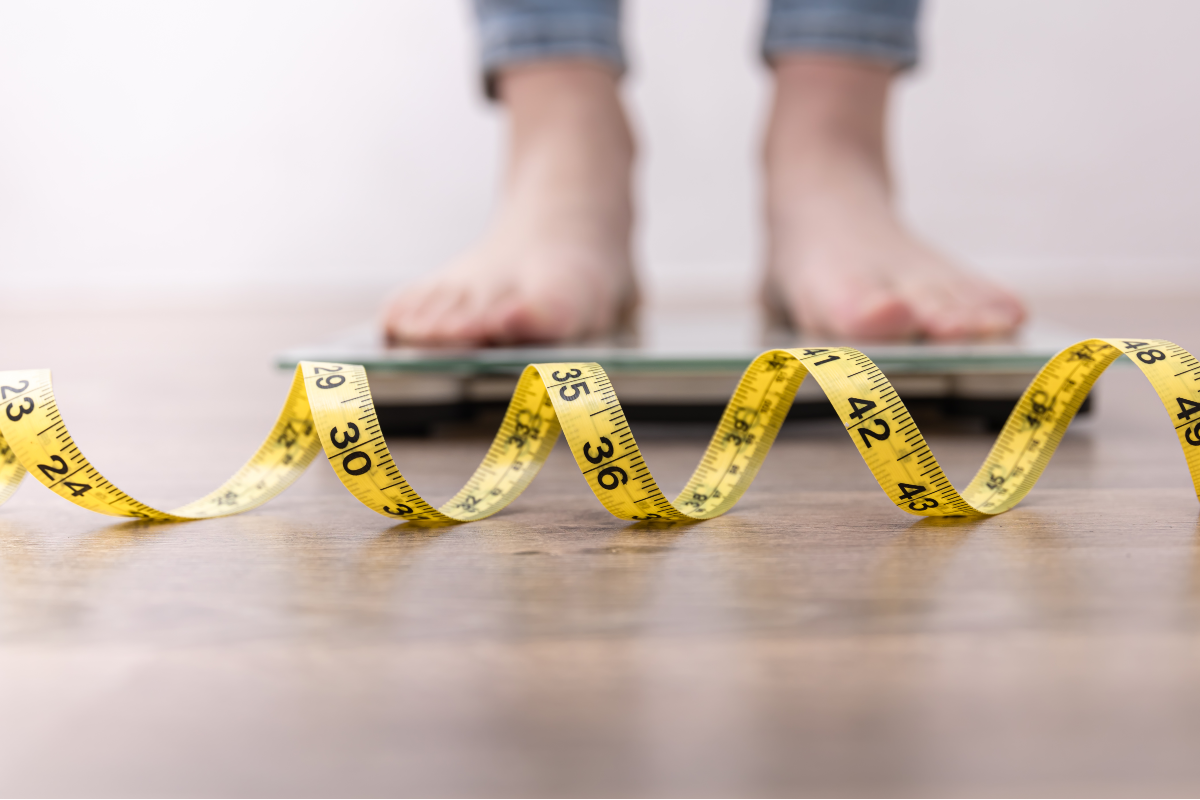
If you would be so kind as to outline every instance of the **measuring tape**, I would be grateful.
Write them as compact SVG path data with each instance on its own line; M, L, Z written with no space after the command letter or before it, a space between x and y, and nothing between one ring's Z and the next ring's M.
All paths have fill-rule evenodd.
M922 516L997 514L1012 508L1032 489L1098 376L1123 353L1135 362L1154 386L1170 415L1200 496L1200 362L1188 352L1165 340L1088 339L1060 352L1040 371L1017 404L981 469L961 494L951 485L901 400L880 369L862 352L846 347L771 350L757 357L745 372L696 471L676 499L668 500L650 473L605 371L596 363L539 363L526 367L487 456L460 492L436 509L411 487L394 463L380 428L363 366L301 361L282 411L265 443L231 479L207 496L172 511L161 511L137 501L102 477L75 445L58 411L48 370L0 372L0 504L11 496L27 471L64 499L102 514L167 521L203 519L236 514L261 505L292 484L319 453L324 455L346 488L364 505L390 518L447 522L480 520L502 510L524 490L545 462L561 430L581 471L598 500L616 517L627 520L697 520L715 518L732 508L754 479L803 380L811 375L826 393L853 442L887 496L902 510Z

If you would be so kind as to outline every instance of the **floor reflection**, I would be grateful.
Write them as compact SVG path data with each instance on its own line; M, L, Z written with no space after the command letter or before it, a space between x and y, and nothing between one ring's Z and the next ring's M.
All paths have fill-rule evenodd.
M883 548L882 556L872 571L870 614L863 617L860 622L870 628L889 630L922 630L932 626L934 617L941 612L940 602L943 595L943 582L952 563L964 544L988 521L985 517L926 517L910 525L897 537Z
M0 521L0 544L3 554L0 565L4 579L0 584L0 634L6 638L45 637L81 628L96 612L96 586L104 575L118 570L135 550L189 523L135 520L113 524L67 542L59 541L43 527L32 528L12 521Z
M535 555L516 555L502 568L504 584L495 622L503 633L518 636L542 636L572 631L584 635L635 635L651 622L647 607L653 602L666 563L679 539L692 527L682 523L629 526L606 537L590 537L559 546L546 542L546 551Z
M424 554L447 533L457 530L454 526L419 527L400 523L380 532L346 532L327 525L304 525L291 521L280 523L261 519L246 521L247 533L254 537L274 568L275 580L264 580L260 588L262 605L278 610L280 628L292 635L319 640L342 641L364 637L375 639L403 627L410 603L407 583Z
M1006 596L1012 605L1010 623L1014 625L1060 628L1085 619L1090 614L1089 603L1096 598L1087 588L1100 589L1096 576L1083 575L1083 564L1074 545L1078 540L1079 530L1069 531L1056 516L1040 513L1032 508L1021 508L1017 517L1006 520L998 540L1005 546L1006 566L1008 581Z

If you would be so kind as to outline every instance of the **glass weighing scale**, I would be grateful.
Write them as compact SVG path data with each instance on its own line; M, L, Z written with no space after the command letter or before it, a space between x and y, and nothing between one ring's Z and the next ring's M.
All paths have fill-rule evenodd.
M773 347L815 347L850 343L766 328L757 309L672 308L643 312L635 330L610 339L557 346L482 348L420 348L387 346L377 326L363 326L320 344L289 350L278 357L278 367L291 370L301 359L363 364L384 433L391 435L426 435L449 423L497 423L525 366L531 362L596 361L606 369L628 418L634 422L717 422L744 369L756 355ZM980 419L989 429L998 429L1038 370L1058 352L1085 337L1034 323L1005 340L948 344L861 344L857 347L879 365L914 415ZM815 381L804 381L788 419L833 416L833 410ZM1089 411L1090 397L1081 412Z

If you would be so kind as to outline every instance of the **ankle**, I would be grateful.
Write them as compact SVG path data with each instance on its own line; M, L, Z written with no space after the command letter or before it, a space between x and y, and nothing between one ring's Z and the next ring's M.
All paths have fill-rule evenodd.
M535 230L537 237L595 238L627 240L632 223L632 193L633 139L619 95L616 74L602 64L578 60L560 60L523 65L507 69L498 76L498 88L509 118L509 142L502 204L494 228L506 232Z
M831 211L836 218L846 211L868 212L871 219L886 220L891 212L891 182L886 156L884 127L890 72L866 62L828 57L807 56L784 59L776 64L776 91L764 147L766 206L769 226L773 236L795 236L797 226L813 230L827 229Z
M601 144L611 157L631 162L634 155L634 140L620 95L617 74L606 63L581 59L563 59L516 65L506 69L497 76L498 94L509 115L512 155L517 158L528 150L572 142L593 147Z
M764 153L769 169L816 171L855 168L875 174L887 183L889 170L886 154L885 129L888 93L892 76L885 67L861 60L824 56L796 56L779 60L775 66L775 94L765 144Z

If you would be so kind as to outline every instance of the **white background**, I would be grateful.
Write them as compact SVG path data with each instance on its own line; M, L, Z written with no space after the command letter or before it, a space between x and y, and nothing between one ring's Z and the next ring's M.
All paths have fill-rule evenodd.
M481 233L492 202L502 149L502 118L478 94L473 28L466 0L161 2L5 2L0 5L0 267L5 287L146 288L230 291L277 282L297 290L332 280L347 295L400 282L436 267ZM924 64L902 84L894 111L894 146L905 212L917 228L946 249L1019 287L1127 292L1200 291L1200 3L1163 0L936 0L926 8ZM639 258L656 286L677 280L702 292L730 269L751 278L759 263L756 160L769 79L754 54L763 7L749 0L631 0L626 23L634 69L626 86L641 141Z

